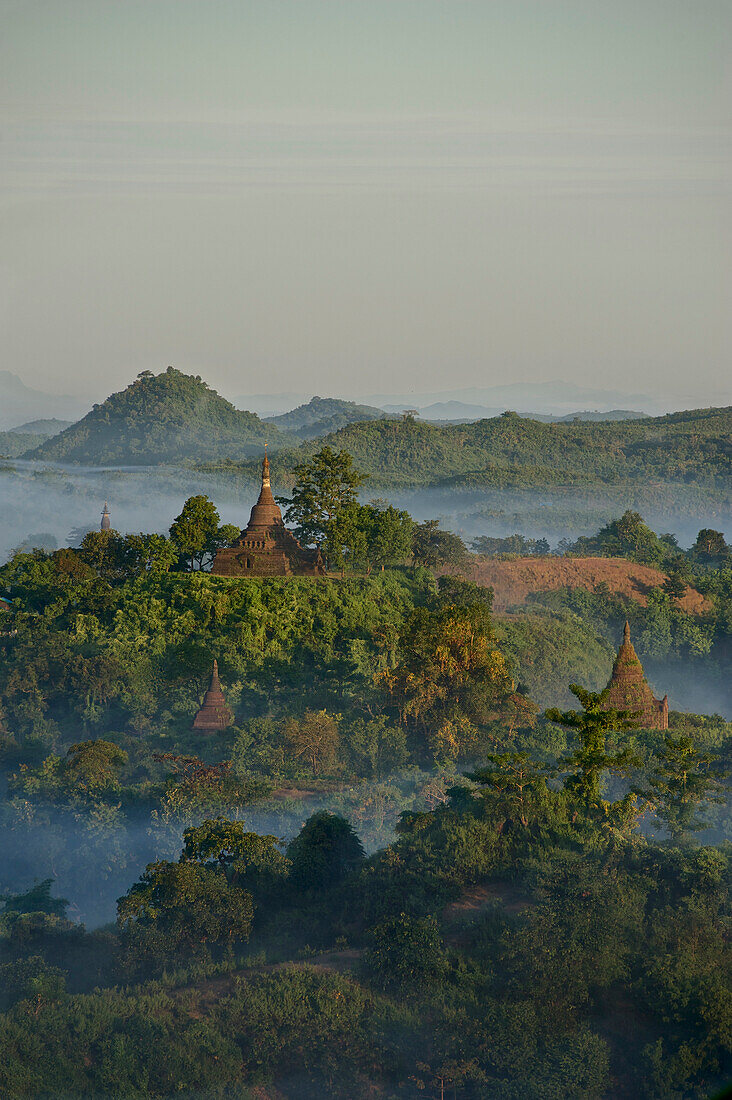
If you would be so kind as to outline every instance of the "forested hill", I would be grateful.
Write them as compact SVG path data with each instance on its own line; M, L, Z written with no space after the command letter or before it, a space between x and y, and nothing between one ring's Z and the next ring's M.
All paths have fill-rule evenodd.
M372 476L370 484L397 487L452 485L463 488L497 486L518 487L565 484L667 481L729 488L732 483L732 407L688 411L634 421L542 423L510 413L469 424L439 426L408 417L351 424L330 435L278 455L278 467L285 477L296 463L324 444L350 452L357 467Z
M279 429L293 433L303 439L310 439L334 432L353 422L387 418L387 414L378 408L349 401L315 396L309 402L281 415L266 418L267 423L273 424Z
M275 426L264 424L254 413L238 410L200 379L169 367L157 376L145 371L123 391L113 394L78 422L29 452L26 457L92 465L143 465L166 464L190 460L209 460L225 456L241 460L260 452L265 439L273 444L280 436Z

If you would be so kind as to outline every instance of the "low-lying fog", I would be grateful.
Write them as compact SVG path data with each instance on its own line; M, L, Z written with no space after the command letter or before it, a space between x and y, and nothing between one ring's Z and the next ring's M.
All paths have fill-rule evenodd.
M206 492L217 505L222 521L245 526L257 493L257 484L223 473L209 473L177 467L86 468L7 460L0 463L0 501L2 520L0 527L0 561L7 560L12 550L33 535L50 534L59 545L67 545L72 529L98 527L104 501L109 501L113 527L123 532L166 531L189 495ZM700 527L714 527L732 538L732 495L704 489L659 485L601 493L594 490L488 490L459 492L452 490L390 490L366 485L362 498L381 497L409 510L418 520L440 517L444 527L460 533L467 542L478 535L505 536L518 532L529 537L546 537L554 548L561 539L594 533L599 527L628 508L637 509L657 532L674 532L682 546L691 546Z

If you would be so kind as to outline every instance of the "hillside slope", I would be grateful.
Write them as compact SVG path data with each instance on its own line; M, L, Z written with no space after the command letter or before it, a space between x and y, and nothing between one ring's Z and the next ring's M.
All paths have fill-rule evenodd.
M113 394L81 420L28 453L25 457L92 465L152 465L227 457L240 460L258 454L265 440L276 443L280 437L275 427L265 425L255 414L238 410L198 378L169 368L156 376L146 371L123 391Z
M387 418L387 414L378 408L349 401L315 396L309 402L283 414L266 418L266 422L273 424L279 429L296 435L303 439L310 439L334 432L353 422Z
M633 420L596 422L542 423L510 413L469 424L435 425L409 417L353 423L321 439L281 453L278 464L284 473L324 444L351 452L358 467L371 476L371 484L394 488L430 486L460 489L500 487L530 488L561 484L588 484L613 485L629 482L642 486L654 480L729 489L732 484L732 408L718 408Z
M512 606L523 604L531 594L563 588L576 588L592 591L597 585L605 584L611 592L627 596L645 606L648 590L662 585L666 577L662 571L619 558L586 557L582 558L530 557L509 561L475 557L468 566L460 568L460 573L479 584L494 589L494 610L501 612ZM687 588L683 598L674 602L683 610L692 614L700 614L710 609L709 601L693 588Z

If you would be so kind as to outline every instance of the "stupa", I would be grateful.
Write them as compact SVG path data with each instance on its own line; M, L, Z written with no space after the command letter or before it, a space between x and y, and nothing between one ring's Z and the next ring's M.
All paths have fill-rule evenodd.
M248 525L231 546L218 551L212 566L212 573L225 576L252 577L287 576L315 576L324 574L324 568L319 550L303 548L291 532L285 527L281 512L272 493L269 462L265 446L265 454L262 469L262 482L259 497L252 509Z
M103 511L101 514L101 523L100 527L101 531L110 530L111 526L111 515L108 504L105 500Z
M209 732L223 730L230 726L233 722L233 715L226 704L219 680L217 660L213 661L213 672L210 686L204 697L203 703L196 715L193 722L193 729Z
M655 698L645 677L641 663L630 640L630 628L627 620L624 629L624 637L614 663L611 677L607 686L610 690L607 704L609 709L626 710L639 715L638 722L639 728L666 730L668 726L668 696L666 695L660 700Z

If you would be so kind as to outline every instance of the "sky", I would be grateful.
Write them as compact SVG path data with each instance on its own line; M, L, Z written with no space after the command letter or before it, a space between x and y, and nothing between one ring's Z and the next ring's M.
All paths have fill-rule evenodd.
M670 392L693 404L732 403L730 358L732 98L732 4L727 0L236 0L0 0L0 365L38 389L102 398L145 369L177 368L199 374L227 396L294 391L336 396L453 391L466 387L560 380L634 393Z

